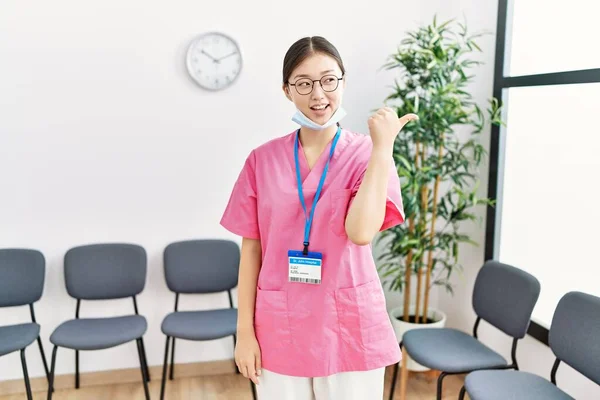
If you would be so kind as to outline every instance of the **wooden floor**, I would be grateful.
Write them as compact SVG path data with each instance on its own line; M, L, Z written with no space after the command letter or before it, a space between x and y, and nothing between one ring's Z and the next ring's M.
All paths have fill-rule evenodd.
M227 374L201 377L176 379L168 382L166 391L165 400L252 400L252 394L248 380L240 375ZM80 389L58 390L54 393L53 400L144 400L144 392L141 383L137 384L127 384L89 387ZM407 400L426 400L435 399L436 383L434 376L423 374L410 374L407 396ZM443 399L457 399L464 378L461 374L456 376L449 376L444 379L444 392ZM160 381L156 379L149 383L150 395L152 399L159 399L160 393ZM384 400L388 399L393 370L389 367L386 373L386 382ZM0 400L22 400L27 398L23 393L18 395L0 396ZM38 392L33 395L35 400L46 399L47 392ZM399 399L399 381L396 385L396 395L395 399ZM379 399L364 399L368 400L381 400Z

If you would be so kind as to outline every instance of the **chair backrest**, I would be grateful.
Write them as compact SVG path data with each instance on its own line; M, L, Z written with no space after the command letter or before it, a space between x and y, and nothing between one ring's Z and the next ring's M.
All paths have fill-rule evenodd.
M64 262L65 281L68 294L74 298L88 300L115 299L135 296L143 290L145 285L147 269L147 255L145 249L139 245L120 243L109 243L105 244L94 244L75 247L66 252Z
M214 239L206 239L204 240L192 240L175 242L168 245L164 252L164 266L166 282L169 289L177 293L213 293L228 290L237 286L240 257L240 248L234 241Z
M556 357L566 363L596 383L600 385L600 298L589 294L574 291L564 295L559 302L555 311L549 333L549 344Z
M486 262L477 275L472 300L472 304L475 312L481 318L510 336L519 339L524 337L529 326L532 312L540 294L540 283L534 276L522 270L512 266L491 260Z
M41 252L33 249L0 249L0 307L5 307L18 306L32 304L38 301L42 296L45 278L45 258Z

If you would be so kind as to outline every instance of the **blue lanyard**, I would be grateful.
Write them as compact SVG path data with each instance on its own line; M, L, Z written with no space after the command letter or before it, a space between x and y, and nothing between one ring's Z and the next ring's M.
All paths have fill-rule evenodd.
M304 211L305 217L306 218L304 234L304 241L303 243L304 247L303 254L307 255L308 251L310 231L316 207L328 170L330 161L334 153L334 151L341 133L341 128L338 129L331 145L329 157L326 164L322 175L319 182L313 203L313 205L309 216L307 216L307 210L303 193L301 176L300 172L298 151L299 145L299 134L300 130L297 131L296 136L294 151L295 164L299 198Z

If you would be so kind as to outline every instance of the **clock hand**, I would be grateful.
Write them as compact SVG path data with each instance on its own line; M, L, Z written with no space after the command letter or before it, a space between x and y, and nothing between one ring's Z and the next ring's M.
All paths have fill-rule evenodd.
M220 61L233 55L237 54L238 53L234 51L234 52L231 53L218 59L218 61Z
M217 63L220 61L209 54L203 49L202 48L201 53L202 53L206 55L208 57L213 60L213 62Z

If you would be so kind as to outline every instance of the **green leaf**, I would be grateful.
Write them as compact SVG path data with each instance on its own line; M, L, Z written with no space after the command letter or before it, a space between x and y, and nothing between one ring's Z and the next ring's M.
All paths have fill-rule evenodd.
M471 92L475 69L482 62L474 56L482 52L475 40L482 34L469 34L466 25L450 20L441 23L435 16L433 23L411 30L398 39L399 44L383 66L394 71L393 83L386 98L399 116L412 112L418 113L420 119L404 127L395 140L393 156L401 186L402 198L407 221L381 233L379 243L382 248L378 268L392 290L403 291L406 268L414 272L425 268L430 250L433 257L433 282L452 292L452 275L463 268L458 261L462 245L478 245L475 239L466 234L462 224L481 221L481 210L476 207L494 205L494 200L481 197L479 193L479 166L486 155L485 147L479 141L482 132L491 124L502 124L502 112L499 100L493 98L489 100L485 111ZM432 211L437 199L437 204L433 238L429 239ZM416 142L426 157L416 164ZM433 197L433 189L438 175L440 180L437 198ZM423 187L427 187L426 207L423 207L421 195ZM414 230L410 232L408 218L415 222ZM412 257L411 265L406 265L410 253ZM441 159L438 155L440 145L442 149Z

